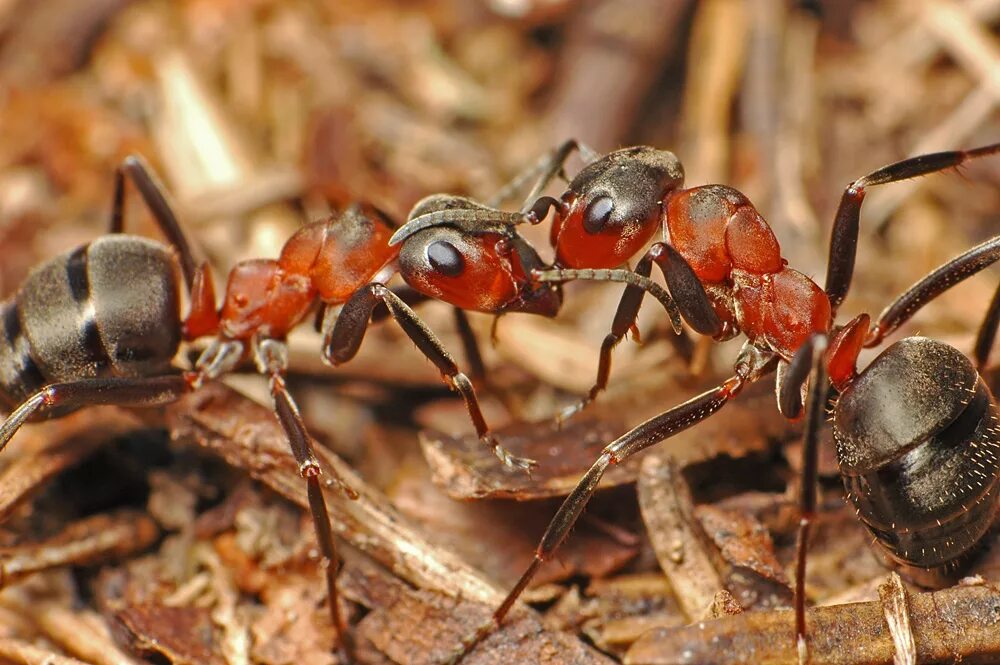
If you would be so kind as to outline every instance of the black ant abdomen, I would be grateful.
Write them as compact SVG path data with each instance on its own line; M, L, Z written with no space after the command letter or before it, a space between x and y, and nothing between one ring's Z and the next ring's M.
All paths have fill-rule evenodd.
M966 356L944 343L921 337L909 337L890 346L847 387L838 401L833 415L838 457L848 497L890 563L912 580L927 587L950 583L990 528L1000 503L1000 431L997 407L986 384Z
M3 330L0 339L0 398L12 408L49 383L108 377L144 377L168 372L181 342L179 276L178 262L168 246L141 237L111 233L35 267L12 298L0 306ZM45 417L59 416L70 410L64 407L39 414Z

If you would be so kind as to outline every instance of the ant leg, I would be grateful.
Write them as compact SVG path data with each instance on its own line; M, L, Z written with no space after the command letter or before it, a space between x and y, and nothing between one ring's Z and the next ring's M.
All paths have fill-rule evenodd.
M288 363L287 345L281 340L265 339L254 339L253 350L258 371L268 377L274 410L287 437L293 455L299 467L299 474L306 480L308 501L326 576L329 610L340 642L349 655L354 653L347 624L340 607L337 579L339 564L335 541L330 524L330 520L320 480L323 471L315 455L304 423L295 402L286 388L284 376ZM333 483L350 499L356 499L358 494L335 475L331 475Z
M558 146L550 152L544 155L536 162L516 175L485 203L488 207L497 208L502 204L513 197L524 188L525 184L535 178L535 182L530 192L525 198L525 206L529 207L550 182L561 173L566 161L574 151L579 151L585 162L589 163L599 158L599 154L575 139L569 139ZM526 208L521 212L527 212Z
M534 558L517 583L493 614L491 620L462 643L461 648L449 662L456 663L477 644L499 626L543 563L552 558L569 533L597 488L602 477L609 466L620 463L636 453L658 443L704 420L719 410L740 391L745 382L753 379L749 375L745 378L738 373L719 385L641 424L605 447L601 454L564 501L551 521L536 549Z
M686 322L698 333L713 338L720 336L725 332L725 326L719 318L701 282L690 265L676 249L668 244L660 242L653 245L648 253L661 269L671 294L677 303Z
M805 617L805 581L808 538L812 522L815 516L817 499L819 431L823 422L826 404L827 380L824 355L827 347L826 335L818 334L810 338L796 353L789 366L779 399L783 402L799 400L799 393L807 378L809 383L803 445L802 473L800 491L800 520L798 529L796 549L796 573L794 593L795 622L799 662L807 662L807 651Z
M699 334L717 338L727 332L725 324L720 320L702 284L687 261L671 246L665 243L655 243L640 261L640 265L648 259L654 261L660 268L666 280L669 293L646 276L630 270L600 269L577 269L549 268L532 270L532 278L538 282L562 282L576 279L621 282L636 286L656 298L668 312L675 332L681 334L680 316Z
M922 307L948 289L1000 260L1000 236L995 236L944 264L927 275L911 287L881 312L864 342L865 347L876 346L887 336L908 320ZM993 336L990 332L990 325L995 333L996 324L995 303L991 303L990 310L980 331L980 337L977 341L977 354L981 345L986 345L986 353Z
M186 284L191 289L195 277L196 265L190 245L166 197L165 190L147 163L139 155L128 155L115 171L113 201L109 233L122 233L124 226L123 211L124 207L125 179L130 179L138 190L161 231L177 252Z
M182 335L185 340L193 340L201 337L219 333L220 319L216 304L216 299L213 272L209 263L205 262L200 265L194 275L189 294L189 311L182 323Z
M978 331L974 347L974 357L976 361L977 371L981 372L986 369L987 361L1000 325L1000 286L998 286Z
M900 181L956 167L970 160L1000 152L1000 143L968 150L931 153L910 158L880 168L853 182L844 191L836 214L831 236L825 290L830 299L834 318L849 289L854 269L859 231L861 205L864 199L866 187Z
M453 307L453 313L457 330L469 368L469 376L474 385L485 386L488 382L486 369L478 343L465 311L457 307Z
M470 369L468 375L473 385L479 389L480 393L486 393L492 395L499 400L509 414L516 415L520 411L516 400L510 390L495 384L491 381L481 354L480 346L465 311L457 307L453 307L453 311L456 327L463 349L463 354ZM496 320L500 317L495 317L493 329L495 335Z
M635 286L657 299L667 312L674 332L679 335L682 329L680 311L677 304L670 293L648 277L627 269L587 269L545 268L531 270L532 279L540 283L560 283L573 280L584 280L623 283Z
M606 389L611 369L612 352L635 323L645 293L640 287L629 284L625 289L615 314L610 332L602 342L596 381L586 396L573 405L563 410L557 417L557 423L561 423L580 411L594 401L598 395ZM634 273L649 278L652 268L652 257L647 254L639 262L634 269Z
M0 452L26 421L32 417L56 408L76 408L94 405L116 405L130 407L148 407L172 402L196 388L199 382L199 374L190 373L137 378L96 378L50 384L31 395L10 413L0 426Z
M465 374L460 372L457 364L433 333L411 308L383 284L371 283L357 290L343 306L340 315L334 324L324 331L324 359L335 366L348 361L356 355L368 327L372 312L380 302L385 304L392 316L421 352L439 369L445 382L463 397L470 417L480 438L506 466L528 470L537 463L533 460L514 456L500 445L486 423L473 384Z

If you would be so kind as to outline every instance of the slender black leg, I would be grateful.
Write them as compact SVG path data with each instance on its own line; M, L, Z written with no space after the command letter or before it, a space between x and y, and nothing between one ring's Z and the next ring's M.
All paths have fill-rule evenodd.
M519 173L484 204L495 209L522 191L526 183L534 179L535 181L529 193L525 198L525 202L522 212L526 213L540 194L547 187L550 182L562 173L566 161L574 151L579 151L585 162L589 163L597 159L600 155L588 147L574 139L569 139L544 156L537 162Z
M783 392L798 394L807 377L809 382L803 443L802 471L800 493L800 520L798 530L796 556L796 573L794 599L796 635L800 662L807 662L807 650L805 616L805 581L808 538L812 522L815 516L817 499L819 432L823 422L826 402L827 382L825 359L827 340L824 335L815 335L797 351L788 369ZM782 400L789 399L781 395Z
M598 458L567 497L549 524L536 549L534 558L517 583L494 613L490 621L464 640L448 662L457 663L477 644L499 626L543 563L552 558L569 533L597 488L602 477L609 466L623 462L631 456L709 418L740 392L745 384L754 382L773 371L775 355L746 343L737 360L734 375L719 385L641 424L606 446Z
M558 417L559 422L566 420L589 405L607 386L611 368L612 352L635 323L645 293L639 286L628 285L625 289L615 314L610 332L605 338L601 347L596 381L586 396L575 404L563 410ZM646 254L633 269L636 274L649 278L652 268L652 258Z
M832 231L825 290L830 297L834 318L849 289L854 269L859 232L860 211L867 187L900 181L956 167L970 160L1000 152L1000 143L963 151L953 151L934 153L909 158L881 168L851 183L842 196L836 215Z
M97 405L115 405L131 407L147 407L173 402L197 386L196 373L187 373L141 378L97 378L50 384L29 397L10 413L0 427L0 452L28 419L35 415L44 414L47 410L60 407L70 408Z
M876 320L865 341L865 347L875 346L909 319L926 304L953 286L988 267L1000 259L1000 236L995 236L942 265L917 282L882 311ZM985 363L985 356L988 352L996 330L996 297L995 295L976 342L977 363L983 353L981 362Z
M977 370L981 372L986 369L988 358L994 343L1000 323L1000 286L998 286L978 331L974 347L974 357L976 361Z
M480 346L464 310L454 307L453 311L456 327L463 349L463 354L470 369L468 375L474 386L481 394L486 393L492 395L499 400L510 414L516 414L518 410L517 402L511 392L496 384L491 380L482 357ZM494 320L494 330L497 317Z
M643 423L608 445L565 500L550 523L536 549L534 559L493 615L490 621L463 641L448 663L457 663L483 639L502 624L504 619L543 563L552 558L569 533L597 488L602 477L609 466L623 462L631 456L709 418L740 392L745 384L757 380L771 371L775 355L746 347L737 364L737 373L721 384Z
M487 373L478 343L465 311L457 307L453 307L453 313L457 330L469 369L469 375L474 385L485 386L488 382Z
M724 326L717 314L701 282L689 264L671 245L664 243L656 243L649 249L649 254L662 271L671 294L677 303L684 319L697 333L711 337L718 337L725 332Z
M460 372L457 364L438 339L409 306L382 284L372 283L358 290L343 306L335 323L324 332L324 358L333 365L343 364L355 356L362 342L370 321L372 312L379 303L384 303L392 316L423 354L436 365L446 383L463 397L470 417L480 438L506 466L528 470L536 464L533 460L514 456L499 444L485 421L473 384L465 374Z
M680 310L670 293L648 277L627 269L582 269L547 268L531 270L532 279L540 283L561 282L576 280L602 281L628 284L636 287L658 300L667 312L675 333L680 334L681 328Z
M115 171L113 202L109 233L123 233L124 223L123 215L125 184L126 177L131 180L140 193L161 231L177 252L186 284L190 291L194 279L196 264L190 245L166 197L165 191L152 170L140 156L130 154Z
M608 467L622 462L632 455L704 420L724 406L742 388L743 380L734 376L722 384L640 425L605 447L600 456L564 501L551 521L537 547L532 562L492 616L491 620L463 642L448 663L457 663L477 644L499 626L543 563L552 558L569 533L597 488L600 481Z
M351 658L353 651L349 630L340 607L337 579L339 564L335 541L330 524L330 520L320 481L322 469L313 451L309 436L296 404L287 390L284 377L287 367L287 345L282 341L271 339L262 339L254 341L254 355L259 371L267 376L276 414L287 436L292 453L299 466L299 474L306 480L309 505L326 576L329 609L340 642ZM355 500L358 494L340 478L332 474L332 480L345 495Z

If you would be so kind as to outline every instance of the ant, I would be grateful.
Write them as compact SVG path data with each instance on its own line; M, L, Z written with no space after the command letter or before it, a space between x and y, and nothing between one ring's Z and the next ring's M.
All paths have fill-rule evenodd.
M545 267L538 255L514 230L514 224L535 214L505 213L462 197L434 195L418 203L410 217L440 222L423 229L410 229L402 241L388 242L396 225L372 205L356 204L340 215L302 226L283 246L277 259L245 259L230 270L222 304L218 307L210 264L197 265L190 245L155 175L140 157L130 156L116 169L109 234L36 266L9 301L0 303L0 400L11 410L0 426L0 451L27 420L60 417L84 406L107 404L141 408L168 403L233 370L247 357L268 380L274 409L306 485L317 541L325 563L329 607L340 645L351 652L346 622L340 611L336 581L338 559L320 479L322 473L303 420L284 380L288 367L287 334L315 309L323 340L322 359L334 366L348 361L357 353L377 306L381 303L423 354L434 363L446 383L462 396L479 437L507 467L529 471L535 461L512 455L499 444L484 419L473 384L424 322L384 282L397 272L421 296L444 301L454 306L460 334L470 358L479 358L464 309L492 313L521 312L555 317L563 301L560 286L535 281L531 271ZM137 189L169 245L124 233L124 201L127 180ZM181 344L206 337L212 339L187 372L173 365ZM358 494L334 474L326 483L353 500ZM181 319L181 276L190 306ZM665 290L652 288L652 294L673 307ZM633 274L622 270L618 277L634 283Z
M448 234L478 235L484 232L502 235L502 244L516 247L518 253L530 253L533 263L539 255L513 230L517 224L540 224L553 208L559 212L551 231L551 243L555 251L555 264L548 266L535 266L529 276L530 289L571 279L585 279L632 284L627 289L600 350L597 381L585 399L556 416L560 423L592 401L608 386L612 351L630 330L638 337L635 321L644 293L652 295L667 312L674 335L668 338L678 355L686 362L693 362L693 345L681 326L681 313L672 293L647 279L651 271L651 261L645 258L632 270L619 268L627 258L647 244L655 230L650 211L631 204L638 200L625 191L618 192L620 208L603 221L608 227L601 233L588 221L588 237L582 238L573 227L563 224L569 193L561 202L540 193L558 176L563 175L564 163L575 150L590 164L598 163L600 155L580 141L570 139L517 176L484 204L462 196L438 194L427 197L415 206L404 225L393 234L390 245L408 242L411 237L436 228L443 241ZM439 286L410 284L428 296L446 300L461 291L479 295L497 281L493 271L480 269L479 274L464 276L453 288L454 293L443 291ZM675 158L673 163L657 163L660 172L652 176L653 185L663 190L683 181L683 171ZM519 212L504 212L498 207L534 177L535 182ZM607 178L592 179L587 167L572 182L579 188L615 187ZM495 306L480 307L467 299L458 307L500 315L506 311ZM467 261L476 259L476 254L460 244L451 254ZM617 152L607 157L615 160Z
M866 313L841 326L835 323L836 313L848 292L854 269L862 204L867 188L942 171L1000 151L1000 143L978 148L921 155L885 166L849 184L842 196L832 231L825 289L787 265L771 228L743 193L722 184L684 188L682 163L672 153L648 147L625 148L590 161L569 184L560 200L543 197L533 204L534 212L555 211L551 237L556 250L555 266L532 273L540 283L605 278L597 268L621 266L661 229L665 239L655 242L636 265L638 277L625 288L611 334L602 348L601 369L593 390L572 411L584 407L605 386L612 348L633 323L645 290L657 287L649 278L653 262L661 269L671 296L685 322L698 333L719 341L746 336L732 375L721 384L646 421L607 445L559 508L537 546L533 560L487 623L462 643L450 662L456 662L501 624L542 563L552 558L589 502L607 468L712 416L749 384L775 372L778 409L788 419L805 418L794 597L796 633L801 659L807 658L804 587L807 541L816 509L818 435L827 401L828 382L839 394L833 412L837 452L848 497L892 565L922 584L941 584L967 561L1000 507L1000 422L993 398L978 372L984 367L1000 321L1000 288L989 306L975 343L975 367L956 349L931 339L913 337L894 343L859 374L855 364L862 349L877 346L922 307L949 288L1000 259L1000 235L974 247L928 274L882 311L873 324ZM552 153L549 174L556 174L576 143L571 140Z

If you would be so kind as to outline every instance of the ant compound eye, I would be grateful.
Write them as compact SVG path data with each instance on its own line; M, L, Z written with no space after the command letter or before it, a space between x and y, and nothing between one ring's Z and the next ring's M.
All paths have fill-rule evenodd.
M427 258L432 267L443 275L450 277L454 277L460 275L464 269L464 259L457 249L450 242L438 240L427 246Z
M609 220L614 208L613 200L608 196L600 196L589 203L584 213L583 220L584 229L591 234L595 234L601 231Z

